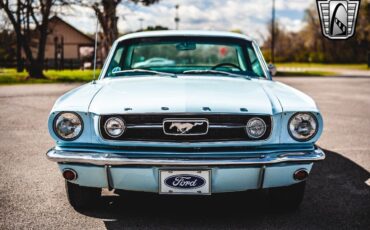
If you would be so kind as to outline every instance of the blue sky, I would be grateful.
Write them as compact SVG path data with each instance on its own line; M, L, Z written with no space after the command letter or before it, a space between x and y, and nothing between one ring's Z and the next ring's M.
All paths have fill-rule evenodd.
M143 18L143 27L159 25L174 29L175 5L179 3L180 29L191 29L222 30L227 31L235 29L240 29L246 34L260 41L266 37L267 30L266 25L271 19L271 12L272 0L163 0L149 7L128 3L122 4L118 7L119 25L120 32L136 31L141 27L139 19ZM293 31L298 31L304 25L303 18L305 9L316 2L313 0L276 0L277 18L286 30ZM62 16L67 21L81 30L90 33L94 32L94 13L89 9L78 7L74 7L69 16Z

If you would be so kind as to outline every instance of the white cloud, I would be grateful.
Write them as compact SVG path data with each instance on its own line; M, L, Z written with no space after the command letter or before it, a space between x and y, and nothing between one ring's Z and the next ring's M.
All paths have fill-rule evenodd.
M296 0L292 1L282 0L276 0L276 8L279 10L287 9L294 10L299 10L304 11L302 10L308 9L306 8L310 6L309 5L313 3L313 1L305 0Z
M175 5L179 3L180 29L194 29L217 30L223 30L228 31L234 29L240 29L246 34L261 41L267 34L267 24L271 19L271 12L272 0L205 0L201 1L197 0L163 0L158 3L147 7L131 3L121 4L116 11L119 18L118 24L120 32L134 31L140 29L141 25L139 19L143 19L143 27L159 25L174 29L175 25L174 19L175 15ZM303 11L313 2L305 0L294 0L290 1L276 0L276 6L278 19L284 26L284 28L290 31L298 31L305 24L302 23ZM69 22L85 32L93 32L95 28L92 11L81 7L77 7L78 12L74 18L72 16L67 18Z
M302 20L295 19L297 20L293 20L287 17L281 17L283 18L279 18L279 26L281 26L284 30L292 32L298 32L302 27L302 26L306 25L306 23L301 21Z

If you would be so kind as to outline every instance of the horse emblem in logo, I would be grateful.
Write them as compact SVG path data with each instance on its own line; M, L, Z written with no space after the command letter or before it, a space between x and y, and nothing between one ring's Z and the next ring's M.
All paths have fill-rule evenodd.
M330 39L346 39L351 37L354 35L356 23L360 2L360 0L317 0L317 5L321 23L322 28L322 32L324 36Z
M178 133L184 134L191 130L193 127L204 124L202 123L185 123L175 122L171 124L170 129L171 131L171 129L176 128Z
M165 134L170 135L203 135L207 134L208 130L208 120L205 119L183 120L167 119L165 120L164 121L163 126Z

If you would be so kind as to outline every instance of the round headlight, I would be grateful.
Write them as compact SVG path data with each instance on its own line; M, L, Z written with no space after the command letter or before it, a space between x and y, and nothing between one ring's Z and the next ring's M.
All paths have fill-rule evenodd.
M293 139L294 139L298 141L307 141L314 137L317 132L318 123L316 118L313 114L309 113L296 113L291 117L289 122L288 127L289 132Z
M256 139L261 137L265 134L267 127L266 128L266 123L260 118L254 117L249 120L246 127L246 130L249 137L252 138Z
M81 118L78 114L71 112L62 112L55 117L54 122L54 131L55 133L60 139L69 141L77 139L82 133L83 129L83 122Z
M124 132L126 128L125 123L122 119L115 117L110 117L105 123L104 127L107 134L108 135L111 137L115 138L121 136Z

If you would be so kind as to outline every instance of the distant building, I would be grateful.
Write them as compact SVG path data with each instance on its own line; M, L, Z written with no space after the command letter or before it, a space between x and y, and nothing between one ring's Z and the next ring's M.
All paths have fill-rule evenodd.
M94 49L94 39L85 34L74 27L57 16L53 16L49 21L49 25L47 41L45 49L45 64L46 68L61 69L68 68L76 68L91 67L91 63L93 59ZM36 55L37 49L37 41L35 41L32 46L32 50Z

